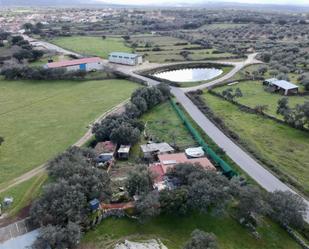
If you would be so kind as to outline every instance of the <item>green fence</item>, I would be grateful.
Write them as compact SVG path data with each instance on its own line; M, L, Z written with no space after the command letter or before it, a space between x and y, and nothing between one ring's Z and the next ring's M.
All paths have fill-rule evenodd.
M210 157L217 167L220 167L224 175L225 175L230 178L236 175L238 174L232 169L232 167L228 164L212 150L204 140L199 133L191 124L185 116L183 112L181 110L173 100L171 100L171 104L186 127L198 144L202 147L206 154Z

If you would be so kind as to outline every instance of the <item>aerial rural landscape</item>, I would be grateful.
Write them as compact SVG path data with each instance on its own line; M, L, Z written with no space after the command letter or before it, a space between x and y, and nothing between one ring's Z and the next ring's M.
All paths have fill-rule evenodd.
M0 0L0 249L263 249L309 249L309 4L305 1L213 1L125 1L77 0L61 1L39 0Z

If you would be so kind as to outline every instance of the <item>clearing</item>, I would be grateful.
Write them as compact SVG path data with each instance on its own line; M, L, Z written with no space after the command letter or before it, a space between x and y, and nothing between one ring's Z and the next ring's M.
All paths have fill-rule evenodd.
M308 197L309 193L309 163L308 159L309 149L309 134L308 132L295 129L287 125L280 124L270 119L261 117L261 116L247 113L242 111L236 106L230 103L205 92L203 96L207 104L213 111L216 115L223 119L226 125L239 136L242 144L251 151L254 151L255 157L266 162L270 165L273 165L276 172L280 172L280 179L284 181L289 181L290 178L299 185L302 186L302 190Z
M131 48L127 47L123 39L121 38L107 37L103 40L102 37L86 36L73 36L71 37L64 37L58 38L51 40L51 42L63 48L79 53L89 56L98 56L104 58L108 58L109 53L116 51L117 52L132 52Z
M0 81L1 117L0 134L4 137L5 141L0 148L0 187L4 187L5 183L22 174L44 163L76 142L87 130L88 125L103 113L130 97L132 91L138 87L137 84L124 80L84 81L4 81Z
M222 93L222 91L228 88L234 89L239 88L242 92L243 96L235 100L244 105L248 106L252 108L256 107L258 105L267 105L268 109L266 113L276 117L282 119L282 116L276 114L278 100L285 97L278 93L270 93L265 90L263 85L261 81L246 81L230 86L225 86L213 89L215 92ZM288 96L290 106L293 107L297 104L302 104L307 101L309 101L309 96Z
M88 248L87 245L94 249L99 248L113 249L115 244L123 241L127 239L131 241L139 241L147 239L159 239L170 249L180 249L189 238L192 231L197 228L209 232L213 232L217 237L220 248L225 249L299 249L301 248L282 228L266 219L263 220L261 226L257 229L262 239L255 239L251 233L247 229L243 227L234 219L227 215L218 217L210 214L205 215L199 214L192 214L185 216L161 216L144 223L128 219L129 218L115 219L110 218L104 221L94 230L87 233L83 239L81 248Z

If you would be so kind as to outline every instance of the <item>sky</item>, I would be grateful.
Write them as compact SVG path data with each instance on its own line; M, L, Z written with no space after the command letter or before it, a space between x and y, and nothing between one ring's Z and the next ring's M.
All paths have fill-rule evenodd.
M292 5L309 4L309 0L218 0L205 0L207 1L199 0L96 0L107 3L122 4L136 4L140 5L145 4L157 4L155 5L162 4L167 4L188 3L192 4L196 3L217 2L237 2L241 3L268 4L284 4Z

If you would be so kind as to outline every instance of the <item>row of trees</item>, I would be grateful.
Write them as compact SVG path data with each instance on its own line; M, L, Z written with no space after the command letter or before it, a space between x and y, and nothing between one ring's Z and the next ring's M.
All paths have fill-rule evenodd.
M53 68L47 69L40 67L9 67L11 68L6 68L1 70L1 74L8 80L17 80L21 79L30 80L57 80L68 79L66 80L75 79L82 79L86 76L86 72L81 70L77 71L68 71L64 68Z
M228 88L224 90L223 90L221 94L224 98L230 101L232 101L236 98L239 98L243 96L242 92L240 88L236 88L235 90L232 88Z
M4 39L9 41L9 45L12 46L19 47L16 52L13 53L12 57L16 59L20 62L25 59L31 62L33 62L41 58L44 54L43 50L39 50L33 49L33 46L26 40L21 36L11 36L11 34L7 32L1 32L0 35L0 44L4 45L3 41Z
M110 179L107 173L96 168L94 162L95 154L92 150L73 147L71 148L48 163L48 174L53 181L45 186L39 199L34 202L31 208L30 214L33 222L41 226L40 234L33 247L35 249L54 248L60 249L73 248L79 243L83 227L88 225L88 216L90 212L88 202L94 198L101 200L108 201L111 195Z
M300 129L307 128L309 127L309 102L305 102L304 104L297 104L294 108L290 107L288 102L288 98L283 98L278 101L277 111L277 115L278 114L282 115L286 123L287 123L295 127Z
M304 224L303 218L306 211L306 205L300 197L290 192L284 192L264 193L258 188L251 185L241 186L236 178L230 181L225 177L214 172L209 172L196 165L186 164L179 164L167 173L168 177L175 183L177 183L177 188L170 189L166 189L160 192L152 191L151 175L146 167L143 170L141 165L131 172L126 182L126 186L131 196L139 194L140 198L135 205L141 221L151 217L161 214L159 213L178 215L184 215L192 211L222 213L228 211L232 202L234 207L232 210L242 223L249 224L253 227L256 226L254 217L265 215L270 217L284 226L290 226L296 228L302 228Z
M168 87L164 85L160 85L152 87L146 87L140 88L133 92L131 98L131 103L127 104L125 110L123 114L110 115L99 123L95 124L92 130L95 135L96 141L103 141L110 140L118 144L135 144L139 139L141 133L144 128L143 122L139 121L137 118L150 109L161 102L166 100L170 96L170 92Z

